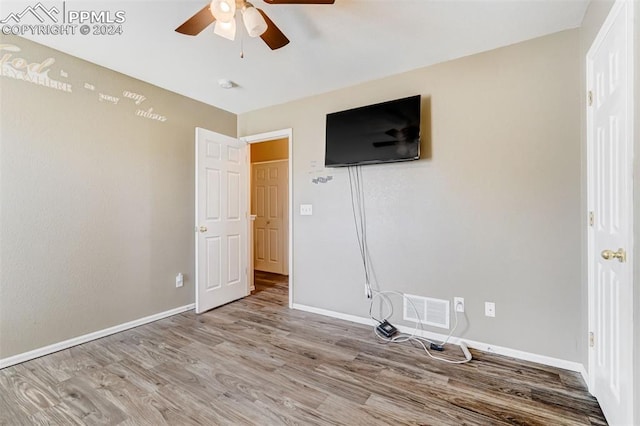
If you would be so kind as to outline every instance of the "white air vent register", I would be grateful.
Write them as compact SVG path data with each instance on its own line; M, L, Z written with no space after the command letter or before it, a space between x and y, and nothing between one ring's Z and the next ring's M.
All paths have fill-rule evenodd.
M417 321L424 324L437 327L449 329L450 305L448 300L437 299L405 294L403 310L403 319L409 321Z

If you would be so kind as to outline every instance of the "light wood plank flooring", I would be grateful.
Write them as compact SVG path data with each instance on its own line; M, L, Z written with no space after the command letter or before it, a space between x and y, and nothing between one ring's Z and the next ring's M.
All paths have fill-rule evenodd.
M321 316L287 309L287 278L258 272L256 292L252 296L198 316L189 312L85 344L0 371L0 425L49 425L243 425L315 424L374 425L418 424L423 425L496 425L500 424L535 425L605 425L600 408L577 373L474 351L475 360L465 365L450 365L433 361L412 345L387 345L377 341L370 328ZM451 357L459 356L456 346L444 351Z

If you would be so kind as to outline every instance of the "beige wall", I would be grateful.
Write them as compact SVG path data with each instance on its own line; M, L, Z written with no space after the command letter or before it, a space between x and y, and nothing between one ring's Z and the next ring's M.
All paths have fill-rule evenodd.
M473 56L277 106L242 114L239 118L239 135L248 135L284 128L294 128L293 157L294 212L300 203L313 203L313 217L294 216L294 303L366 317L369 304L364 297L363 276L353 224L347 171L339 168L318 171L334 178L325 185L313 185L311 179L324 159L325 114L336 111L416 94L423 95L423 137L428 158L413 162L367 166L363 168L367 211L368 237L374 269L382 289L447 299L457 296L466 297L466 318L457 334L475 340L572 361L581 361L581 261L580 140L579 33L571 30ZM484 317L484 301L496 302L497 318ZM400 322L401 304L397 301L394 322Z
M283 160L288 159L288 138L278 139L278 140L256 143L250 145L251 155L251 163L268 161Z
M9 52L32 63L54 58L48 77L71 84L72 94L6 77L0 77L0 138L0 271L0 359L67 339L188 304L194 301L194 246L193 242L194 194L194 128L198 126L236 137L237 118L234 114L200 103L20 38L3 37L0 42L19 46L21 52ZM165 123L135 115L138 109L148 111L167 117ZM123 96L124 91L144 94L147 99L139 105ZM175 275L179 272L186 274L184 288L175 289ZM120 98L117 104L98 100L99 92ZM85 82L94 85L94 91L84 88Z

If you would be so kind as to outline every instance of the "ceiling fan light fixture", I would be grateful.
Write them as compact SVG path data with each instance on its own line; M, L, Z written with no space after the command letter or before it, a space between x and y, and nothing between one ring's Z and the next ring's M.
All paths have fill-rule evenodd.
M265 20L257 9L250 5L248 5L242 9L242 15L243 21L249 36L252 37L257 37L262 35L268 28L267 24Z
M236 9L236 5L235 0L212 0L210 6L210 10L212 14L218 21L228 23L234 20Z
M220 36L230 40L234 40L236 33L236 23L235 18L229 22L217 21L214 28L214 33Z

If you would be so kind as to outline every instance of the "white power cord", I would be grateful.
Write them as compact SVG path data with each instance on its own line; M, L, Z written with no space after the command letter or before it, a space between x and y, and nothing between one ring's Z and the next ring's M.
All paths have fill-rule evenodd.
M365 296L370 299L369 316L378 323L388 320L393 315L393 305L387 295L393 294L398 295L407 301L417 316L416 325L411 334L401 333L391 337L387 337L380 334L374 325L374 332L377 337L388 343L418 342L430 358L453 364L460 364L469 362L472 358L464 342L459 342L466 359L462 361L454 361L435 356L430 352L424 342L442 347L447 343L457 328L458 324L458 313L457 306L455 306L455 320L454 327L443 342L438 343L418 335L418 331L423 331L419 313L411 300L401 293L393 291L379 291L373 288L372 281L377 285L371 262L367 241L367 227L364 190L364 181L361 166L348 166L352 210L357 239L365 277ZM389 312L383 319L373 317L373 303L378 296L383 301Z
M365 296L370 300L373 296L371 281L368 249L367 242L367 236L366 217L364 193L364 185L360 166L349 166L348 170L352 210L358 244L365 275Z

